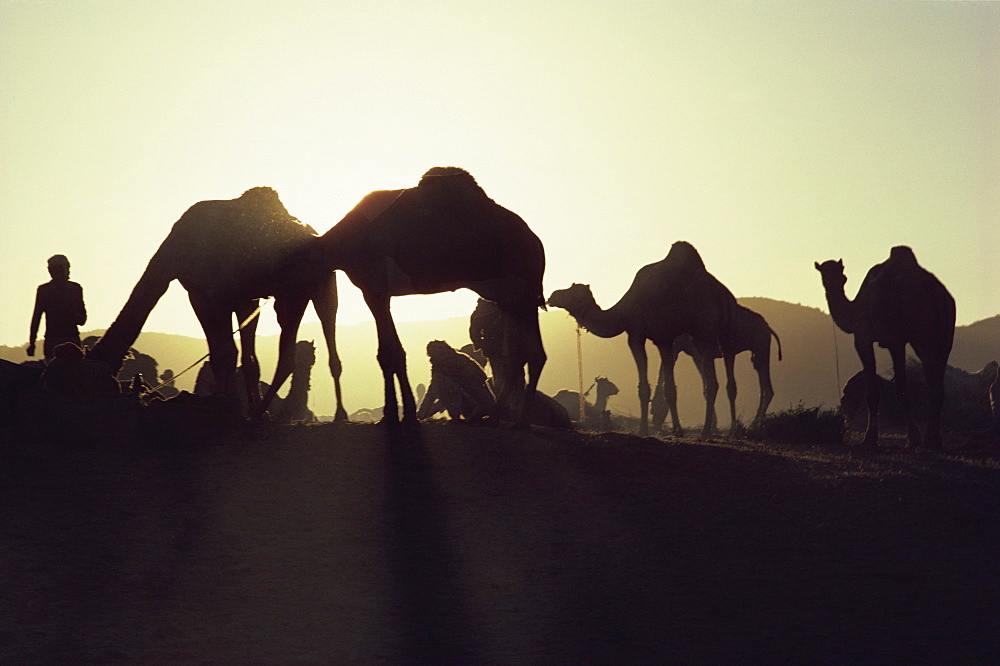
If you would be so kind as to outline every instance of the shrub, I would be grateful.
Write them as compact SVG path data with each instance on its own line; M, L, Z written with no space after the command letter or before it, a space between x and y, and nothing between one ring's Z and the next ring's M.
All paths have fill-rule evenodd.
M800 402L798 406L785 411L767 415L762 419L745 426L740 426L736 432L737 436L756 441L834 445L844 444L846 432L846 422L839 410L822 410L818 407L806 408Z

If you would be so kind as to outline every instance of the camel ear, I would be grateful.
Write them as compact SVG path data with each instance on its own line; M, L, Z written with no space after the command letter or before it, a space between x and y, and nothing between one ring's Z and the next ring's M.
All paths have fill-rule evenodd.
M837 260L839 261L837 262L838 266L842 269L844 268L844 266L842 258Z
M818 271L820 271L821 270L819 262L814 262L815 269Z

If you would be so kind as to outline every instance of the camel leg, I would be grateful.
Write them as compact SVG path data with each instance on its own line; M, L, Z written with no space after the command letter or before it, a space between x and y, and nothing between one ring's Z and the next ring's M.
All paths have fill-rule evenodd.
M648 361L645 349L645 338L629 334L628 339L628 344L636 365L638 377L638 396L640 404L640 417L639 436L648 436L648 424L650 393L650 386L648 380Z
M535 401L534 397L542 370L547 360L541 336L538 320L537 309L534 305L530 310L515 318L523 335L520 340L514 341L515 349L523 347L528 371L527 381L519 400L519 415L518 424L523 427L527 427L532 421L532 413Z
M252 414L255 418L264 414L277 393L294 369L295 353L295 347L298 329L308 301L305 297L292 300L285 298L276 298L275 303L275 311L281 332L279 338L279 354L274 376L268 390Z
M662 426L668 412L672 422L672 432L674 436L683 437L684 431L680 422L677 406L677 394L674 370L677 355L673 350L672 345L657 345L661 360L656 391L654 398L654 431L658 432L662 430ZM663 404L657 404L658 400Z
M406 368L406 355L398 336L390 310L390 300L388 296L365 294L364 297L374 317L378 336L378 346L377 359L383 374L384 390L384 404L382 422L388 424L399 423L399 406L396 398L395 381L398 380L403 410L403 421L409 423L417 423L415 401L408 380Z
M928 421L925 442L928 448L935 450L941 450L942 446L941 429L941 419L944 402L944 378L946 363L935 359L921 360L925 379L928 389Z
M199 293L189 291L189 299L205 333L210 355L209 361L216 383L216 392L237 400L235 387L237 351L232 332L232 311L227 308L220 308L215 302Z
M708 438L717 430L715 407L715 403L718 391L719 385L716 373L713 354L702 351L702 370L703 392L706 404L705 421L701 436L704 440Z
M329 360L329 367L334 384L336 403L334 422L346 422L348 418L346 410L343 406L341 384L342 365L337 351L336 340L336 317L339 303L337 290L336 273L331 272L327 282L320 286L312 300L314 309L321 323L327 347Z
M753 365L758 375L760 393L758 409L755 416L754 421L758 422L762 420L766 414L769 405L773 398L774 393L770 376L769 365L769 358L763 358L759 355L753 355L752 360Z
M724 353L723 358L724 366L727 379L727 396L729 401L730 413L730 432L732 433L738 423L736 412L737 385L735 379L734 367L735 355Z
M260 367L255 351L255 338L259 317L255 316L240 329L240 368L242 369L248 408L251 412L255 410L261 399L260 390ZM237 321L240 325L249 318L259 306L259 299L254 299L245 304L238 306L235 310Z
M889 348L893 364L894 376L893 380L899 402L902 407L907 426L908 447L918 447L921 442L921 436L914 419L909 400L906 371L905 350L905 344Z
M875 447L878 443L878 416L879 390L877 379L873 342L860 340L855 336L855 348L861 361L866 382L866 392L868 411L868 419L866 431L861 445L865 447Z

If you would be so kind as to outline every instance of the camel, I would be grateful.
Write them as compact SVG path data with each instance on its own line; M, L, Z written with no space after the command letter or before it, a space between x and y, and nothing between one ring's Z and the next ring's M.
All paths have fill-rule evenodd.
M778 360L782 360L781 340L761 315L741 305L737 305L732 328L731 338L734 355L750 350L752 365L757 373L760 392L758 406L753 420L758 423L764 416L774 395L770 374L770 353L772 336L777 344ZM661 388L663 384L662 379L653 397L651 408L651 413L654 430L658 429L666 418L667 410L665 395ZM690 335L686 334L679 337L674 341L673 350L675 358L682 352L687 354L693 358L697 367L704 367ZM730 404L735 404L736 393L729 393ZM714 358L721 358L721 353L717 351Z
M943 382L945 396L941 420L942 425L968 432L991 427L994 421L990 392L1000 367L996 361L992 361L977 372L968 372L950 365L946 366ZM867 427L867 377L862 369L847 381L842 392L840 404L841 411L852 429L863 430ZM880 374L876 379L880 391L879 408L879 427L906 425L906 415L891 382ZM921 363L910 356L906 365L907 396L909 407L917 413L925 413L928 405L928 391Z
M593 385L584 394L585 399L590 391L596 388L596 398L594 404L584 401L584 421L606 426L605 417L609 398L619 393L618 387L606 377L595 377ZM579 419L580 403L578 392L562 388L554 397L569 413L578 417L575 421Z
M376 323L378 338L377 358L383 375L385 400L383 423L399 422L395 384L398 380L404 423L417 423L416 407L407 375L405 355L390 310L390 297L414 294L434 294L466 287L495 303L511 321L506 335L523 347L529 380L518 398L518 424L529 425L531 403L524 398L534 394L546 358L538 323L538 307L544 307L542 283L545 261L543 244L520 217L491 200L467 171L456 167L434 167L426 172L415 187L399 190L371 192L315 243L311 255L303 257L304 262L326 270L341 269L361 291ZM504 387L500 397L505 400L510 387Z
M241 359L248 405L257 405L255 413L262 413L293 369L295 340L302 314L311 300L320 319L329 351L329 366L334 382L337 405L335 420L346 420L346 412L341 404L341 366L335 343L335 323L338 300L335 274L310 275L309 287L301 286L301 272L286 271L288 257L317 237L313 229L289 215L273 188L255 187L233 200L203 201L192 205L175 224L150 261L120 313L88 356L108 363L115 374L121 366L122 359L139 334L149 314L174 278L185 288L206 336L212 365L220 393L235 397L237 351L233 339L232 313L245 325L240 329ZM256 312L260 298L275 296L275 309L281 329L278 364L268 394L261 402L258 387L260 372L255 352Z
M941 449L940 423L944 399L944 376L953 341L955 322L955 302L946 288L934 275L919 265L911 248L904 246L892 247L888 260L871 268L862 283L853 302L846 297L844 290L846 279L842 260L814 263L820 273L831 314L837 326L854 337L854 345L862 363L867 386L868 424L861 446L878 447L878 409L879 399L874 344L888 349L892 358L894 381L901 406L906 416L909 447L921 445L921 434L915 423L909 406L906 376L906 345L910 344L921 362L928 389L928 419L925 444L932 449Z
M660 352L661 362L659 382L663 384L675 436L683 435L676 409L676 389L673 377L673 342L679 335L690 334L701 355L701 373L707 410L701 436L708 438L716 426L714 405L718 390L714 359L717 348L722 350L729 390L735 396L731 331L736 308L735 298L727 288L709 273L696 249L684 240L673 243L667 256L661 261L645 266L638 271L629 289L614 306L605 311L597 304L588 285L578 284L552 293L548 301L549 305L566 309L580 325L599 337L609 338L627 332L629 346L637 367L640 408L640 436L648 435L650 392L645 344L650 339ZM731 404L731 417L735 423L735 408Z

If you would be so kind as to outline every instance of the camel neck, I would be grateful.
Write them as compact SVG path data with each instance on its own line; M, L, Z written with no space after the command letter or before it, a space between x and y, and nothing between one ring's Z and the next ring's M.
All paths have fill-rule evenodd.
M603 338L612 338L624 332L626 327L623 318L619 316L614 307L608 310L604 310L594 302L582 311L576 317L578 324L587 329L590 333Z
M838 288L830 287L826 288L826 296L831 315L837 326L847 333L853 333L855 328L854 303L847 298L842 286Z

